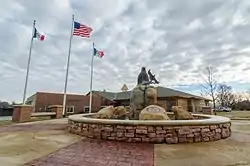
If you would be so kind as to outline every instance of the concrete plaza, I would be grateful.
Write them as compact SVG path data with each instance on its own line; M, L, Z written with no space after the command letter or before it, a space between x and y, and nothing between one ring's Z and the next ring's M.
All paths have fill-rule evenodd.
M0 126L0 165L6 166L35 165L53 166L60 165L78 166L121 165L119 166L127 165L137 165L150 166L155 165L160 166L171 165L176 166L176 165L205 166L209 165L218 166L250 165L250 121L232 121L232 135L230 138L210 143L179 144L174 145L158 144L154 145L150 144L140 144L92 140L68 133L66 129L67 123L67 119L58 119L56 120L48 120L10 125Z

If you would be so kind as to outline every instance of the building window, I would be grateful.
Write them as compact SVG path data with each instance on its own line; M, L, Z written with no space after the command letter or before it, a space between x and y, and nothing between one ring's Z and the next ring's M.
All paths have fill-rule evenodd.
M67 110L66 108L67 112L68 113L74 113L74 106L67 106Z
M87 113L89 112L89 106L84 106L84 112Z

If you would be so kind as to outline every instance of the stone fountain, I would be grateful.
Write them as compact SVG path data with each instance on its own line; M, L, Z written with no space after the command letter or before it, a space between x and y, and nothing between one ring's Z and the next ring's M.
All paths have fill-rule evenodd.
M126 110L126 108L122 106L115 107L111 106L106 107L101 110L96 114L95 118L106 119L119 119L140 120L170 120L170 118L169 118L166 110L158 105L157 100L157 90L154 84L159 84L159 82L151 72L152 71L148 70L148 75L145 67L142 67L137 79L137 83L136 87L132 89L130 100L130 105L129 110ZM194 118L189 112L185 110L180 106L173 106L172 110L173 110L175 117L176 120L187 120L194 119Z
M214 115L192 114L185 110L180 106L172 106L172 112L168 112L157 104L157 92L156 87L152 84L158 84L159 82L149 69L148 74L145 67L142 67L139 75L138 76L137 84L131 93L130 104L129 110L122 106L108 106L95 113L74 115L68 116L68 129L70 132L90 138L116 141L137 142L160 143L174 144L179 143L208 142L227 138L231 136L231 122L229 118Z

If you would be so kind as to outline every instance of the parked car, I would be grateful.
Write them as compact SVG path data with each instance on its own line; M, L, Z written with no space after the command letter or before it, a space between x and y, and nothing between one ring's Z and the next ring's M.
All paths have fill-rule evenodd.
M231 110L231 108L227 107L217 107L213 110L216 111L221 112L219 111L224 112L230 112Z

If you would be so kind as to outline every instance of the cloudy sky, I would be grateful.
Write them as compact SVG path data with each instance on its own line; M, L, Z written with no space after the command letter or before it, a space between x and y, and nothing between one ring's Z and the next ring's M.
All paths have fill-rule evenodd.
M194 93L199 94L202 81L202 76L206 67L211 66L215 71L220 82L228 83L237 91L242 91L250 88L250 54L250 0L184 0L73 0L35 0L9 0L0 2L0 100L21 101L24 87L28 54L32 29L32 23L35 18L37 29L45 34L46 38L44 42L34 40L28 86L27 96L39 91L63 92L70 33L72 13L76 21L86 24L94 29L90 39L73 36L71 58L69 72L68 93L85 93L89 91L90 77L90 65L93 40L97 48L105 51L105 58L94 58L94 66L93 89L100 90L118 91L125 82L131 90L135 85L141 66L145 66L153 72L159 80L161 86L170 87Z

